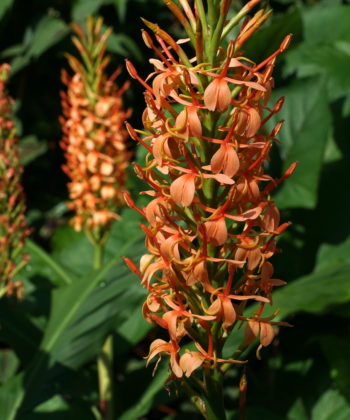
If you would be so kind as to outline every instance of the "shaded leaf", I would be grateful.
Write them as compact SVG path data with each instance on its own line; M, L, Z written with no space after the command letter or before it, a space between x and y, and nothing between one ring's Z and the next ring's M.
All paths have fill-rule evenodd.
M28 164L47 151L47 143L39 140L35 135L31 135L25 137L21 139L20 144L20 159L23 166Z
M312 420L348 420L350 417L350 407L347 403L344 397L336 390L331 390L327 391L322 395L313 408L312 413Z
M15 0L1 0L0 5L0 20L3 17L6 12L12 5L14 1Z
M152 408L152 404L154 399L156 395L164 386L166 380L169 375L168 368L168 364L162 364L157 371L156 375L152 379L142 395L138 397L134 405L120 416L118 420L133 420L137 419L141 417L145 414Z
M19 389L7 411L3 412L4 419L9 420L14 418L18 406L24 401L21 411L26 412L34 406L43 398L44 392L48 392L46 380L48 376L52 375L52 370L59 360L61 366L67 368L79 366L97 353L104 339L111 327L108 316L114 316L116 312L122 313L124 296L118 303L115 298L123 292L127 290L133 299L135 297L130 288L132 275L121 259L122 255L127 254L140 255L143 249L143 244L137 245L143 235L133 237L129 236L129 240L121 247L112 260L97 272L77 280L68 286L61 287L53 292L51 313L38 354L34 359L31 365L25 372L24 380L27 391L24 395L22 387ZM109 289L104 285L98 286L112 269L114 273L114 279L111 283L113 289ZM126 299L124 305L130 305L130 300ZM52 379L49 383L53 386Z
M86 19L87 17L96 13L105 1L106 0L78 0L74 5L72 8L71 12L71 16L73 21L82 21Z
M330 373L332 378L336 384L338 388L347 399L350 404L350 368L348 360L348 356L350 353L350 343L348 337L342 338L334 336L321 337L320 342L324 353L327 359L331 369Z
M29 48L27 52L28 56L33 57L38 57L42 54L48 49L62 39L68 32L68 28L64 21L55 17L45 16L41 20L36 27L31 40Z
M283 183L281 189L274 195L279 208L291 208L295 207L314 208L317 202L317 191L326 142L329 137L331 128L331 116L324 87L319 79L307 79L295 82L286 88L275 91L272 101L282 96L286 96L286 101L282 109L273 120L273 124L282 119L286 122L279 136L281 143L280 148L283 161L283 170L287 169L292 162L299 161L297 168L293 175Z
M108 39L107 46L108 50L112 52L123 56L123 57L127 56L128 57L132 56L139 61L143 61L143 55L140 48L134 40L130 37L124 34L120 33L116 34L112 33Z

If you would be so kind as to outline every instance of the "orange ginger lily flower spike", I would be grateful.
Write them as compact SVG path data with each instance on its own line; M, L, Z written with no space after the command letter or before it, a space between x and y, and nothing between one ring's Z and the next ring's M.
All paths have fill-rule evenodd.
M88 18L87 33L77 24L71 25L75 34L72 40L81 56L80 60L70 55L66 55L74 74L70 76L66 71L62 71L62 79L67 88L67 92L62 92L63 115L61 119L62 128L64 135L61 143L67 161L63 168L70 180L68 186L70 199L68 206L75 213L71 223L76 231L84 229L93 243L102 243L107 235L112 221L118 218L117 209L124 203L123 196L126 179L126 168L130 157L126 143L128 135L123 122L131 115L131 110L123 111L122 93L128 88L128 82L119 89L114 81L122 69L118 68L111 76L107 76L106 67L110 59L106 54L106 41L112 29L102 30L102 19Z
M0 65L0 187L1 191L0 196L0 298L4 295L13 295L18 298L23 298L23 285L20 280L14 281L15 275L25 266L28 261L28 256L22 252L26 238L30 232L25 217L25 206L23 189L21 183L21 178L23 170L19 156L19 141L16 135L16 130L14 120L14 101L8 94L6 87L6 83L10 73L10 67L7 63Z
M143 31L145 43L158 57L149 61L155 66L154 72L144 81L128 59L125 64L131 76L145 87L146 108L142 119L144 127L142 136L128 125L132 138L148 151L144 167L134 164L136 175L146 181L150 190L143 192L151 197L149 204L139 209L127 194L126 203L145 217L147 225L141 225L146 237L147 254L141 259L140 270L127 259L128 264L149 292L143 308L144 317L149 322L156 323L169 337L169 342L157 338L151 345L148 361L156 355L170 355L170 379L181 381L192 396L196 394L198 408L205 418L225 420L222 385L224 373L230 365L247 362L224 356L227 337L235 332L235 327L244 323L248 331L239 348L239 354L258 335L264 347L273 340L274 333L272 317L262 317L260 312L272 300L272 287L283 285L281 280L271 278L273 273L271 259L276 251L276 237L286 229L289 223L281 223L278 210L270 198L271 191L292 173L296 165L292 165L282 177L276 180L266 173L266 162L282 123L278 123L270 134L264 125L282 106L283 100L277 101L272 109L267 106L273 82L272 73L276 58L288 46L290 35L285 39L277 51L259 64L242 55L241 48L271 14L260 10L252 18L248 15L261 0L251 0L228 22L227 15L231 0L220 0L208 15L201 0L194 2L163 0L183 26L189 38L177 42L158 25L144 21L155 37ZM261 302L261 310L253 319L244 315L245 307L251 302ZM237 35L227 46L226 38L233 27L238 25L247 16Z

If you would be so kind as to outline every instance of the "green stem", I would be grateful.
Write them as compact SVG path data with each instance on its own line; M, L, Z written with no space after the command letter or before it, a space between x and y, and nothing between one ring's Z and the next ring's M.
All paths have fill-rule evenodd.
M106 420L114 420L114 412L113 389L113 336L109 335L105 341L103 345L102 349L98 357L97 362L99 381L100 408Z
M113 382L113 335L108 335L97 358L97 366L99 387L100 405L100 409L105 420L114 420ZM94 251L95 249L94 258L94 269L97 270L101 268L103 264L104 244L95 244Z
M104 247L102 244L95 244L94 249L94 264L93 266L95 270L97 270L101 268L103 263L103 259Z
M206 389L206 395L204 395L205 403L205 416L206 420L226 420L226 415L224 406L223 385L223 376L218 370L214 369L207 369L204 374L205 385Z

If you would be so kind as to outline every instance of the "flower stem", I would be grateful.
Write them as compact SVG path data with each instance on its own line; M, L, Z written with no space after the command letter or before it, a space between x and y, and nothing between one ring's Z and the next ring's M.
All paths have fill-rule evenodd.
M108 335L97 358L97 366L99 387L100 409L104 420L114 420L113 382L113 335ZM99 270L102 266L103 262L104 246L103 244L95 244L94 263L94 269Z
M218 370L214 369L207 369L204 374L205 383L206 391L206 395L203 395L205 402L205 416L206 420L226 420L226 415L224 406L223 385L223 376Z
M114 420L114 412L113 389L113 336L109 335L106 339L97 360L99 383L100 405L100 409L105 420Z

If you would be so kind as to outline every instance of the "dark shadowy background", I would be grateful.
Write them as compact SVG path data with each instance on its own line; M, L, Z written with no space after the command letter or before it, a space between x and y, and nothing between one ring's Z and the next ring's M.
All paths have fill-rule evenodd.
M22 159L25 166L23 181L27 197L28 219L33 229L32 236L72 278L85 277L74 285L64 286L56 271L43 263L44 259L30 249L31 261L22 275L26 283L27 298L18 305L0 301L0 384L0 412L9 420L19 406L18 418L27 420L74 418L95 419L97 391L94 358L106 334L112 331L115 336L116 368L116 406L119 420L196 418L186 400L172 388L170 397L163 387L167 367L161 365L159 372L152 380L151 368L145 369L143 359L149 342L157 336L142 319L139 312L145 293L121 263L101 281L89 274L92 251L84 236L74 233L68 226L66 179L60 168L64 157L58 145L61 135L58 119L60 112L60 70L67 65L63 52L72 52L69 23L73 20L83 22L88 14L101 15L115 29L109 41L109 51L113 57L111 69L129 57L144 77L152 70L148 62L152 52L144 46L140 34L140 15L181 37L181 30L160 0L30 0L0 0L0 61L12 64L12 76L9 86L10 93L16 100ZM282 251L275 259L275 276L288 281L288 285L275 292L274 308L281 308L278 317L292 323L294 328L281 328L278 337L270 347L263 350L261 362L251 350L247 367L248 389L248 420L346 420L350 418L350 221L350 70L350 7L345 0L276 0L269 2L275 14L247 45L246 55L255 60L262 60L275 50L286 34L294 33L292 45L279 59L276 71L276 87L271 102L284 94L286 102L277 118L286 120L280 136L281 146L273 150L270 166L271 174L278 175L294 161L299 160L297 171L275 194L275 199L282 212L282 219L294 222L278 244ZM107 248L107 256L130 254L136 261L143 249L137 215L125 209L122 223L115 226ZM139 127L144 106L142 89L133 81L125 96L125 106L133 107L132 125ZM232 370L227 379L227 406L229 418L236 419L239 368ZM136 200L139 183L132 177L128 185ZM134 236L137 243L124 252L125 240ZM120 78L120 84L129 77L125 71ZM233 1L233 8L245 2Z

